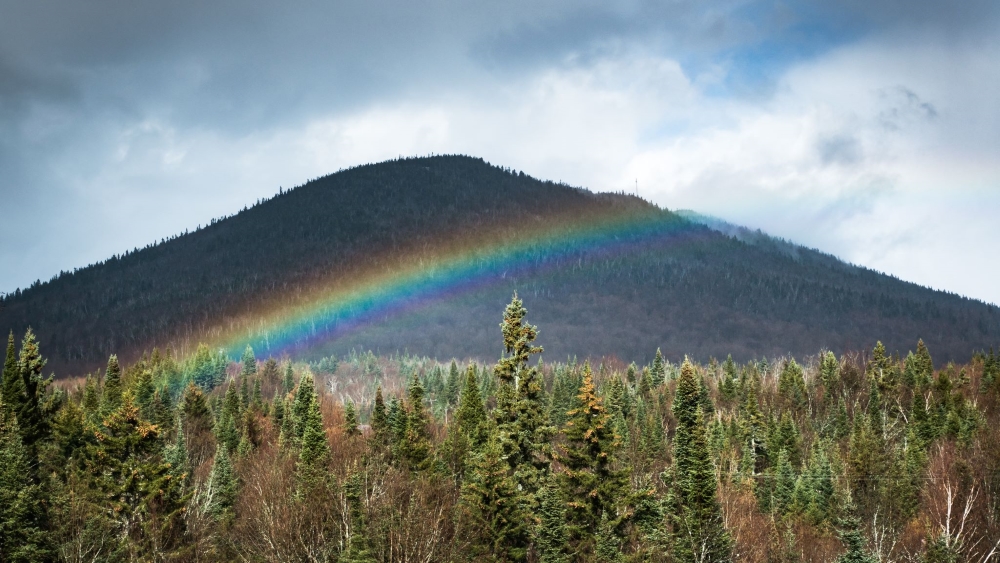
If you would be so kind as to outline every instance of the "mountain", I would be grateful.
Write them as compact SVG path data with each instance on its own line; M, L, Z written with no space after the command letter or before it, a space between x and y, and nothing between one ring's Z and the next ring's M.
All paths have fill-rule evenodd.
M69 273L6 296L0 304L0 330L20 333L31 325L57 374L80 372L102 364L111 352L130 359L157 345L189 354L200 341L236 353L249 342L260 355L287 353L316 357L359 347L388 353L405 350L430 356L496 358L499 354L499 314L515 290L523 299L548 357L616 355L631 360L649 359L659 346L669 358L752 357L868 349L880 339L890 351L907 352L922 337L939 361L968 358L970 352L1000 343L1000 309L981 302L917 286L766 235L666 210L625 194L603 194L545 181L465 156L434 156L364 165L317 179L191 233Z

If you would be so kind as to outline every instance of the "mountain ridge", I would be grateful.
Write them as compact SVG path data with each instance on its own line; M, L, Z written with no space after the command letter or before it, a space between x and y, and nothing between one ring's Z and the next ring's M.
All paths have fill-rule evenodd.
M497 307L520 290L556 357L598 354L647 357L660 346L669 354L754 356L868 348L879 338L892 350L905 351L923 337L943 361L1000 342L1000 314L993 305L911 284L760 233L758 240L740 240L680 212L665 211L632 195L598 193L542 180L466 156L434 156L363 165L318 178L188 234L75 271L2 298L0 329L20 332L32 324L57 369L97 366L112 352L131 357L155 346L171 345L188 353L200 339L213 340L229 329L256 343L250 325L271 322L263 312L311 306L308 295L340 283L350 290L351 279L378 271L386 278L409 262L437 264L457 248L514 240L526 229L557 233L612 216L651 218L657 230L652 238L632 241L610 253L586 245L555 251L532 240L516 275L499 274L503 263L471 267L480 285L412 308L356 323L346 332L334 326L330 342L321 338L303 354L338 353L352 346L415 351L441 357L491 357L498 353L490 333ZM595 336L603 319L606 334Z

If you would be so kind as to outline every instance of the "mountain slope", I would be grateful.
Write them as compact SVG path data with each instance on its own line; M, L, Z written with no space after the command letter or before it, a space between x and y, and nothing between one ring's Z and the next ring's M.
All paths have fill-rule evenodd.
M939 360L968 357L969 351L1000 343L1000 311L983 303L931 290L840 262L833 257L782 242L741 241L630 196L599 194L535 179L467 157L449 156L401 160L357 167L313 181L193 233L71 273L6 297L0 306L0 331L35 329L56 371L79 371L101 364L111 352L132 357L157 344L190 351L199 340L233 349L248 342L265 352L280 353L298 345L296 354L327 354L358 346L390 352L404 350L438 356L497 357L499 311L515 289L525 300L531 321L542 328L539 340L553 357L615 354L638 361L661 347L668 356L813 354L823 347L838 350L868 348L879 338L892 350L906 351L923 337Z

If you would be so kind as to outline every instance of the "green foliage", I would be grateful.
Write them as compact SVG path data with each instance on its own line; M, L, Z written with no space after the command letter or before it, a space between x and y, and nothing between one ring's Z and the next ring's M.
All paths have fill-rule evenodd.
M257 375L257 361L252 347L248 345L244 351L241 360L241 376L247 379Z
M778 389L779 393L788 403L794 407L800 408L805 405L807 398L807 392L802 369L794 359L790 359L785 365L779 377L779 382Z
M14 415L4 411L4 403L0 400L0 561L15 563L31 563L55 560L49 535L45 533L45 501L41 487L32 481L29 455L21 440L21 435Z
M401 456L406 462L411 471L419 471L429 468L431 447L428 431L429 419L424 402L424 389L415 373L409 387L409 411L406 415L405 430L399 448Z
M238 482L233 469L228 449L225 445L220 443L217 447L207 485L208 511L214 518L224 521L230 521L234 516L233 512L238 496Z
M356 408L353 401L348 400L345 406L343 429L346 436L359 436L361 433L359 426Z
M467 522L472 538L473 556L478 560L489 560L501 562L523 561L526 557L530 538L530 531L525 511L525 500L502 458L502 449L495 430L490 433L490 438L480 451L473 455L467 475L462 487L461 502L463 521Z
M551 480L539 491L539 521L535 534L534 542L540 563L569 563L568 546L569 536L567 527L566 510L566 502L557 483Z
M674 440L674 465L672 471L673 481L670 496L667 500L673 557L681 561L727 561L731 558L732 540L723 525L721 510L716 494L716 478L708 446L705 428L705 417L700 400L701 386L691 362L685 361L682 366L672 409L678 422Z

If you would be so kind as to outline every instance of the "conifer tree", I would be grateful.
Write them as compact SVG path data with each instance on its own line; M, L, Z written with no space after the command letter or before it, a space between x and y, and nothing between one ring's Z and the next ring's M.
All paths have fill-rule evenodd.
M835 354L828 350L822 357L820 365L820 377L825 390L825 397L831 397L839 385L840 379L839 374L840 368Z
M5 410L4 403L0 399L0 561L15 563L29 563L55 561L55 555L50 544L50 537L45 530L43 493L41 487L32 481L29 455L23 444L14 414Z
M118 359L116 355L111 355L109 358L104 380L102 398L102 414L106 416L116 411L121 405L123 390L123 384L121 380L122 374Z
M802 369L793 358L786 363L779 377L779 384L778 389L779 393L788 403L794 407L801 407L805 405L807 398L807 392Z
M614 526L606 513L602 513L595 539L595 554L598 561L609 563L616 563L622 559L620 538L616 534Z
M209 513L218 520L226 522L231 521L233 517L233 511L238 495L238 482L232 466L228 450L224 444L220 443L217 448L207 486L209 503Z
M188 482L190 473L190 467L185 434L181 417L177 417L174 442L165 449L164 459L169 466L170 475L179 483L184 485Z
M361 434L358 424L357 412L353 401L348 400L345 405L345 409L343 430L345 434L350 437L357 436Z
M134 381L134 392L136 404L139 408L142 415L146 418L152 420L154 401L156 390L153 380L153 375L150 369L144 369L139 372L138 378Z
M537 336L537 328L523 321L527 311L515 293L511 302L505 309L501 330L503 338L504 353L494 369L494 373L501 383L498 393L496 413L498 427L507 461L519 485L526 491L529 502L534 503L534 494L540 487L548 470L551 453L549 441L552 432L544 407L544 391L538 369L528 365L531 355L541 353L543 349L532 344Z
M424 387L415 373L409 387L409 410L406 423L405 432L401 445L401 453L411 471L416 471L427 469L430 461L430 441L427 427L429 420L424 403Z
M286 394L291 392L294 387L294 379L292 365L290 361L286 366L282 382L283 389Z
M463 517L462 521L467 522L474 539L472 556L477 560L491 559L504 562L525 561L530 538L523 495L510 475L502 457L503 451L495 431L490 433L490 438L481 451L474 454L465 480L462 487L461 502Z
M391 431L389 425L388 416L385 404L381 384L376 389L374 404L372 410L370 423L375 441L380 446L385 446L389 444L389 438Z
M270 357L265 362L263 367L261 370L259 380L269 384L278 384L280 377L278 365L276 361Z
M9 411L13 413L17 413L23 401L24 395L24 386L18 366L18 358L15 346L14 332L10 332L7 345L4 365L2 375L2 380L0 380L0 403L4 404Z
M300 385L300 392L296 399L295 409L301 411L300 418L297 422L297 432L301 428L299 466L301 471L316 471L325 470L329 457L330 452L323 423L318 397L311 385ZM303 377L303 380L311 381L311 377Z
M559 457L565 469L559 476L568 504L568 516L571 534L578 540L587 538L596 532L602 514L606 511L614 511L617 501L622 495L625 485L622 473L613 467L613 456L619 444L611 426L611 419L595 389L588 364L585 369L576 408L569 412L569 418L563 430L566 440L565 454Z
M674 440L673 484L668 505L674 558L679 561L701 561L706 562L729 561L731 557L732 540L723 525L721 511L716 494L717 483L707 443L704 418L700 400L701 386L693 366L686 359L682 366L673 405L673 412L678 422Z
M569 537L567 528L566 511L566 502L557 483L552 479L539 491L539 519L534 542L540 563L569 563L570 559L567 552Z
M774 475L775 485L774 483L772 508L780 515L786 515L792 506L794 498L796 481L797 477L790 461L787 450L781 449L778 455L778 459Z
M487 416L482 400L474 366L467 368L465 384L462 390L458 410L455 416L461 430L468 437L473 448L480 448L486 442Z
M376 563L377 559L371 551L366 520L362 500L364 493L363 483L358 473L352 473L345 483L344 491L348 506L350 526L351 531L347 548L339 560L345 563Z
M217 385L216 376L216 370L211 352L207 345L199 343L194 356L191 361L191 380L202 389L209 390L213 389Z
M848 515L840 520L839 525L839 535L846 549L846 551L837 558L836 563L876 563L877 559L866 550L866 543L864 538L860 529L860 522L854 514L853 506L849 505L846 509Z
M253 350L248 344L243 353L241 360L241 376L246 379L252 378L257 375L257 362Z
M665 362L661 351L658 347L655 355L651 370L652 381L654 386L658 386L664 382L666 377Z
M456 361L452 360L449 370L448 378L445 387L445 402L448 407L451 407L457 404L462 383L459 370Z
M306 420L311 405L316 402L316 392L312 375L308 371L301 376L292 407L291 412L295 425L295 439L301 439L305 430Z
M35 482L40 482L39 471L39 451L51 434L52 417L59 407L58 403L51 401L47 392L52 380L51 378L43 378L43 369L47 362L41 355L34 333L29 326L22 341L18 361L18 369L20 373L22 394L15 414L22 441L28 455L31 468L31 474Z

